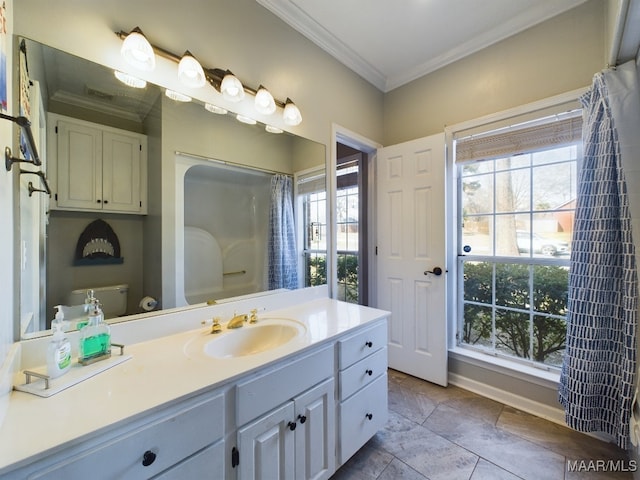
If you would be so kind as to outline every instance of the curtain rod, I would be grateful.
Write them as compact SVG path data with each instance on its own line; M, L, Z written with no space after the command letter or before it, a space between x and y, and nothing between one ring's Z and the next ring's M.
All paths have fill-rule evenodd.
M194 158L233 167L255 171L270 174L278 174L285 175L289 177L293 177L292 173L283 172L275 170L267 169L234 162L207 157L202 155L189 153L180 151L174 151L175 154Z

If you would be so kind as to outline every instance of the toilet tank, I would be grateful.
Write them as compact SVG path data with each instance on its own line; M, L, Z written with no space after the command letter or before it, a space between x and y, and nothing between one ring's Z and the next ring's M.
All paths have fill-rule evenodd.
M79 305L84 304L86 296L88 290L93 290L96 298L100 301L105 318L112 318L122 316L126 313L128 292L128 284L121 284L112 286L96 287L89 287L73 290L69 297L69 305Z

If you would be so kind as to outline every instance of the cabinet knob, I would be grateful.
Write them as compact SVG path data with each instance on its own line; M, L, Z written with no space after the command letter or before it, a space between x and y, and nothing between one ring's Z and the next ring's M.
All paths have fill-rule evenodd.
M291 422L291 420L288 424L289 429L292 431L294 431L295 430L297 426L296 422Z
M374 345L373 344L371 341L367 341L366 343L365 341L365 345L370 348Z
M307 419L306 416L300 414L299 416L298 414L298 420L299 420L301 424L303 424L305 423Z
M104 204L108 204L108 200L103 200L103 202Z
M372 420L373 416L371 413L368 413L365 415L368 420Z
M156 454L150 450L147 450L143 455L142 465L146 467L147 466L149 466L154 463L154 462L156 458Z
M102 201L99 199L96 200L97 203L101 203Z
M373 372L371 369L367 369L366 372L367 375L372 376Z

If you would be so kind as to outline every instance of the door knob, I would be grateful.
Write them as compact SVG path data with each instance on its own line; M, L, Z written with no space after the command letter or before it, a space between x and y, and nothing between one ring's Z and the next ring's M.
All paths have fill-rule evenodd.
M440 276L443 272L442 268L438 267L434 267L432 271L426 271L425 270L424 275L431 274L429 273L436 275L436 276Z

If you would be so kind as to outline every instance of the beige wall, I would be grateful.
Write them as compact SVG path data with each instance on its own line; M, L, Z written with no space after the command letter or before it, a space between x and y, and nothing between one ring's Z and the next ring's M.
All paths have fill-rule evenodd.
M605 67L604 38L604 0L591 0L583 5L461 60L388 93L384 100L384 145L390 145L440 132L447 126L511 108L590 85L593 74Z

